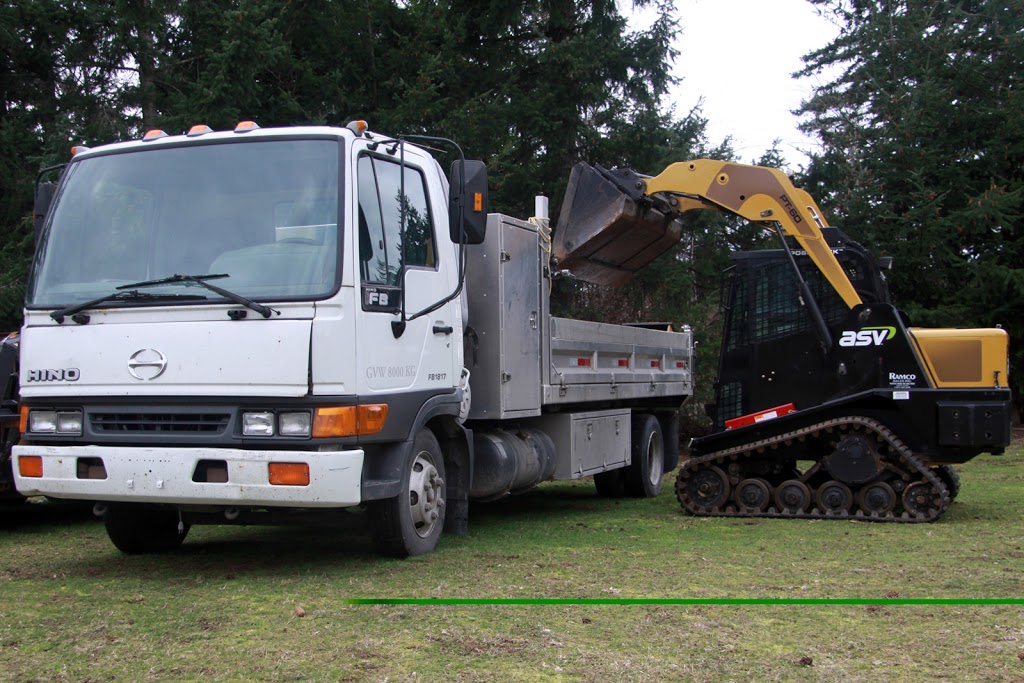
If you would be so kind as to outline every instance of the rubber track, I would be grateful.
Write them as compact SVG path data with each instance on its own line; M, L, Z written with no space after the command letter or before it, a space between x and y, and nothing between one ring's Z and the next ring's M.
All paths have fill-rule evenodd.
M948 508L952 498L946 485L928 466L924 465L894 433L878 421L867 417L851 416L824 421L808 427L690 459L681 465L676 482L676 496L683 508L692 514L700 516L788 518L873 521L880 522L916 523L936 521ZM933 486L940 494L940 504L924 515L912 515L905 511L898 515L893 512L883 514L864 514L859 508L853 513L821 512L815 505L815 490L811 488L811 501L806 511L798 513L781 512L772 504L763 511L740 510L732 497L732 489L724 506L709 508L697 506L690 501L685 487L691 475L707 467L718 466L730 477L730 488L735 485L728 473L729 464L746 459L754 460L767 450L784 448L787 441L834 434L856 426L863 427L873 435L880 436L890 449L883 459L884 463L895 466L912 477L910 484L923 480ZM874 482L868 482L852 490L854 501L850 508L858 508L857 491ZM771 488L771 500L774 501L775 488Z

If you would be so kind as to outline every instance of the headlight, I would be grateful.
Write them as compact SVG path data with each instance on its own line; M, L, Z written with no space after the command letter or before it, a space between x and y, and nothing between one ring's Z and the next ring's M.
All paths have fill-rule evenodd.
M300 412L296 413L280 413L278 427L280 436L286 436L309 437L311 433L311 427L312 423L311 414L307 412Z
M30 410L28 417L28 433L51 434L55 433L80 435L82 431L83 417L81 411Z
M246 436L274 436L274 413L267 411L261 411L259 412L245 412L242 416L242 433Z

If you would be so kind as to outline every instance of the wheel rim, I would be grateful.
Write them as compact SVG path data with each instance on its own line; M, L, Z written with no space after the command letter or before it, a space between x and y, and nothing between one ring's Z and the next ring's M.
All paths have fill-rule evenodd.
M441 508L443 504L442 487L444 483L437 470L430 454L426 451L421 451L416 457L412 465L409 487L409 501L412 523L417 535L422 538L426 538L431 535L440 518Z
M766 482L760 479L746 479L739 483L736 490L736 502L745 511L759 512L765 510L770 499L770 490Z
M716 508L720 506L728 499L729 491L729 484L726 475L718 467L711 467L700 471L690 477L687 487L687 493L695 506L701 508Z
M649 482L651 486L656 488L660 483L664 470L664 448L661 439L655 437L658 435L652 432L648 440L647 446L648 472Z
M933 486L925 482L917 482L907 487L903 494L903 503L904 507L910 514L918 516L926 516L939 507L938 492Z
M780 509L786 512L795 513L803 512L807 507L811 498L809 489L804 483L798 480L787 480L778 487L776 495L776 502Z
M834 514L848 512L852 499L852 494L849 488L844 484L834 481L828 481L818 491L817 501L820 508L825 512Z
M860 503L861 507L866 513L874 515L884 515L892 512L895 507L897 498L895 492L889 484L884 482L878 482L867 486L860 492Z

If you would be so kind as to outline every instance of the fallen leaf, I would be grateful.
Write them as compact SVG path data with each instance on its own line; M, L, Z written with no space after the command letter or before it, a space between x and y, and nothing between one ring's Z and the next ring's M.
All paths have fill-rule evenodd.
M807 656L803 656L798 660L798 664L802 666L813 666L813 661L812 657Z
M306 613L302 607L295 607L294 612L295 616L300 617L305 617Z

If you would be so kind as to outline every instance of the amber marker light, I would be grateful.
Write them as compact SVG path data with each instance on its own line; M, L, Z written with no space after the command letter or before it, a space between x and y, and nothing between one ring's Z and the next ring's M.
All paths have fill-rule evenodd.
M242 121L237 124L234 130L235 133L243 133L258 129L261 127L253 121L250 121Z
M22 477L31 478L41 478L43 475L43 464L41 456L28 456L24 455L18 457L19 472Z
M20 408L19 431L20 434L24 434L27 433L28 425L28 421L29 409L27 405L21 405Z
M191 127L187 134L188 137L196 137L208 133L213 132L211 128L204 124L198 124Z
M293 463L273 462L268 464L268 476L270 485L299 486L308 486L310 482L309 466L305 463Z
M312 436L316 438L321 437L337 437L352 436L356 434L357 418L355 406L346 406L342 407L323 407L315 409L313 424Z
M167 137L167 135L163 130L155 129L153 130L147 131L143 137L143 141L149 141L165 137Z
M368 404L358 406L357 415L357 433L360 435L368 435L378 433L383 430L388 413L388 404Z
M314 415L312 435L314 438L333 437L341 437L376 434L382 431L388 414L388 404L366 404L357 406L329 407L317 408Z

